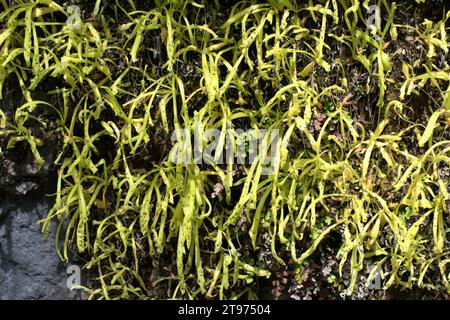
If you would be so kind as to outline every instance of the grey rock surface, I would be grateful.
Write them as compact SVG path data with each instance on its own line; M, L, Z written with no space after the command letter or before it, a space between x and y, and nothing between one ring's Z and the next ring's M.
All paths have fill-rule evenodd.
M46 194L55 193L56 178L51 176L54 172L54 162L58 148L58 141L57 136L50 134L52 127L44 128L39 122L28 120L27 126L34 136L42 140L43 144L37 149L44 161L43 167L39 169L36 164L30 149L26 143L16 143L13 148L8 147L9 135L0 135L0 203L0 300L9 299L78 299L82 296L80 290L70 291L67 285L73 284L70 272L74 268L61 262L56 252L55 237L56 225L52 225L48 240L44 239L41 229L42 225L37 225L38 221L46 216L52 205L52 201ZM3 98L0 102L0 109L4 111L9 121L13 121L14 110L25 102L17 80L11 79L3 87ZM52 88L42 88L32 93L35 99L45 101L57 106L58 101L52 101L52 96L45 93ZM37 117L47 119L49 124L54 123L50 120L55 118L51 108L37 108L33 111ZM80 285L84 280L80 278Z
M1 196L0 201L0 300L11 299L46 299L50 300L59 299L64 300L81 298L80 290L69 291L67 283L69 275L67 271L68 266L61 262L55 250L55 225L52 226L49 238L45 240L41 231L41 225L37 225L37 221L45 217L51 206L51 200L42 193L24 197L13 197Z

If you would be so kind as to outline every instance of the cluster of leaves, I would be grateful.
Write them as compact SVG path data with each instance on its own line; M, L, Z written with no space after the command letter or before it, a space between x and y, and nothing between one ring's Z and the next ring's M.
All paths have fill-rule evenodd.
M422 287L450 292L450 250L448 234L450 157L450 138L446 132L450 117L450 67L448 63L448 10L436 21L426 20L416 25L403 25L395 18L401 15L396 4L378 0L383 25L366 26L369 1L348 0L296 1L285 0L245 1L225 5L220 1L132 1L95 1L83 7L84 13L77 29L67 23L68 5L49 0L0 1L0 84L15 76L27 101L10 116L0 110L0 135L8 137L8 149L25 140L42 167L41 142L26 125L36 117L32 111L40 104L55 109L59 117L55 133L60 139L56 204L42 224L46 233L52 220L59 220L57 246L61 258L67 261L73 249L88 259L85 266L97 275L93 288L88 289L92 298L256 298L256 279L285 269L297 273L298 282L313 253L331 236L337 244L339 262L332 283L344 283L350 296L368 264L377 265L368 276L368 284L381 269L385 287ZM170 161L171 133L178 130L199 130L203 145L209 141L201 135L209 128L220 129L219 148L229 133L239 129L278 129L281 141L271 150L274 166L272 174L263 175L264 161L260 158L250 164L175 164ZM45 81L57 81L60 106L33 99L30 93ZM232 147L235 151L239 142L232 139ZM412 8L402 3L404 13Z

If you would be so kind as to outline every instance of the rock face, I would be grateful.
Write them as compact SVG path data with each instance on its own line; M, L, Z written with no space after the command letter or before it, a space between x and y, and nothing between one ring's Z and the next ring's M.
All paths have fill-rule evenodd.
M0 300L9 299L78 299L82 296L80 290L70 291L67 284L83 284L80 273L80 283L73 282L73 271L80 269L75 265L63 265L56 252L55 237L56 225L52 225L48 239L44 240L41 228L36 222L46 216L52 205L52 200L45 195L53 193L57 182L52 176L54 172L54 162L58 148L58 141L55 135L50 134L51 128L45 128L38 122L29 120L26 124L32 134L43 142L38 150L44 161L43 167L39 170L28 145L22 142L15 144L13 148L8 147L11 136L0 133ZM0 109L6 114L8 121L12 122L14 110L24 102L18 83L12 80L5 83L3 90L3 100L0 100ZM45 94L45 88L40 91L32 92L36 99L49 102L56 106L57 101L52 101L50 96ZM51 112L51 108L37 109L35 111L37 116L50 120L55 117Z
M54 235L55 225L53 225L48 239L44 240L41 230L41 226L37 224L38 220L45 217L51 206L51 200L42 193L20 198L14 197L0 199L0 299L78 299L82 296L79 290L70 291L67 286L67 282L70 282L70 276L67 272L69 266L61 262L56 252Z

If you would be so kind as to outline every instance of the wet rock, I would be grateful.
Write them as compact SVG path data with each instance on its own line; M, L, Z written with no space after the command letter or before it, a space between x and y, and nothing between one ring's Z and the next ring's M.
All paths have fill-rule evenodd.
M81 271L79 281L70 276L67 271L79 269L76 264L71 263L67 265L61 262L57 254L55 243L55 233L56 225L52 225L50 229L49 238L45 241L38 221L46 217L52 205L52 200L45 195L55 193L56 182L54 162L58 151L59 138L53 132L57 117L52 108L37 107L33 112L35 117L45 119L46 126L32 118L26 121L24 125L37 140L38 151L45 164L40 168L36 165L35 158L28 143L20 140L11 145L11 138L21 134L17 132L7 133L0 135L0 288L0 300L7 299L78 299L82 296L80 290L72 291L68 290L68 284L84 284ZM17 81L12 76L5 84L3 88L3 98L0 102L0 108L6 116L8 122L13 122L14 111L25 102ZM47 102L55 106L59 103L52 95L47 94L56 84L49 83L41 88L37 88L32 94L34 99Z
M67 273L68 265L62 263L56 253L54 236L56 225L52 226L49 238L45 241L41 232L41 226L36 223L46 216L51 206L51 199L46 198L42 195L36 194L32 196L17 198L0 198L0 300L13 299L80 299L82 293L78 290L70 291L67 286L69 277Z

